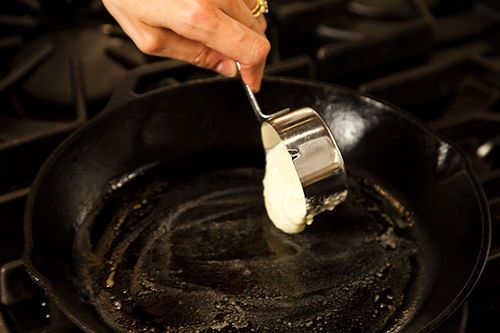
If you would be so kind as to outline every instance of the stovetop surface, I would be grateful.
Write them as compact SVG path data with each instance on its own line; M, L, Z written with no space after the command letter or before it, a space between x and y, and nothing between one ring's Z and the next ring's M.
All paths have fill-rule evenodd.
M499 332L500 327L500 237L497 233L500 217L500 4L497 0L273 0L270 5L268 37L273 45L266 73L314 79L351 87L399 106L417 116L444 137L460 146L468 155L489 199L493 222L492 250L481 280L468 300L437 332ZM24 206L31 182L45 159L65 137L103 109L116 85L131 68L167 60L142 55L96 0L11 0L0 3L0 332L80 332L29 279L20 260L23 247L22 223ZM170 70L143 83L142 89L148 90L215 74L183 64L173 62Z

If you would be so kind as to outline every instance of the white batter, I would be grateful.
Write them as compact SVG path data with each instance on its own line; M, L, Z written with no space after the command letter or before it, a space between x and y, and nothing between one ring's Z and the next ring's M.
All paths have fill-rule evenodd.
M297 173L293 162L292 157L274 129L268 123L263 123L261 130L263 144L266 150L266 165L265 176L263 181L265 206L269 217L277 228L287 233L292 234L302 232L306 226L312 223L314 216L326 210L332 210L339 204L345 200L347 196L347 191L335 193L322 199L322 203L314 207L309 207L307 199L304 193L300 179Z
M298 233L304 230L307 220L307 204L300 180L293 163L292 158L287 149L273 128L268 123L263 123L261 130L263 144L266 151L266 167L265 176L263 181L265 206L269 217L277 228L287 233Z
M277 228L287 233L298 233L304 230L306 223L307 207L306 200L301 183L296 171L290 155L285 145L281 143L266 151L266 170L264 180L264 196L266 209L271 220Z

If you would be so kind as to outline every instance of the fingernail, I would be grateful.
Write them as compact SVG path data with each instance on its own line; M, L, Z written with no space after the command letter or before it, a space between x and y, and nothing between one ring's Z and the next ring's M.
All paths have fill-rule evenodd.
M215 70L219 73L227 77L235 77L237 74L237 70L235 62L230 60L223 60L216 66Z

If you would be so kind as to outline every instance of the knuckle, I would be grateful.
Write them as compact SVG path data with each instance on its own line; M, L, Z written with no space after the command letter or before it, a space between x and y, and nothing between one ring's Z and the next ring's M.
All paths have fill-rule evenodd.
M209 55L210 51L211 50L206 47L200 47L200 49L196 52L195 56L191 59L190 63L196 66L206 68L210 68L212 67L210 63L209 62Z
M192 26L206 26L214 22L214 13L213 6L208 2L204 0L200 0L193 3L188 12L187 15L188 24Z
M270 42L265 38L263 37L261 38L255 39L255 40L252 47L252 52L253 58L255 63L260 63L264 62L271 48Z
M260 25L258 21L254 21L250 24L249 28L256 32L260 34L262 33Z
M137 42L137 45L139 49L143 52L147 54L154 55L160 53L162 48L160 40L154 35L149 33L146 33L148 34L144 34Z
M256 32L263 36L265 36L265 32L267 28L267 24L264 19L264 21L262 21L258 20L254 22L250 28Z
M262 18L262 21L261 19L259 24L262 32L263 34L267 29L267 22L266 20Z

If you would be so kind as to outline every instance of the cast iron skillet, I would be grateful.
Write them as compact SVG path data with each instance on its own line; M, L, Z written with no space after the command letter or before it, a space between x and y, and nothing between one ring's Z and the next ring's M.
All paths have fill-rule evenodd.
M73 242L77 228L103 199L112 181L153 162L172 163L198 155L208 155L215 150L230 151L245 151L261 165L263 157L259 144L259 129L238 82L229 80L209 79L163 88L140 94L134 91L137 84L149 70L137 70L122 84L105 112L68 138L48 159L39 173L30 191L25 216L25 245L24 260L30 274L66 315L86 332L112 332L111 328L100 318L92 305L82 301L77 288L70 277L73 267ZM477 281L485 264L490 242L490 220L487 202L466 158L457 148L443 141L416 119L393 107L347 89L321 83L281 78L267 78L258 97L263 110L278 110L288 107L312 106L322 115L331 128L349 169L383 184L404 200L419 217L417 226L421 232L417 242L422 276L418 276L420 294L413 306L410 319L403 327L403 332L428 332L434 329L461 305Z

